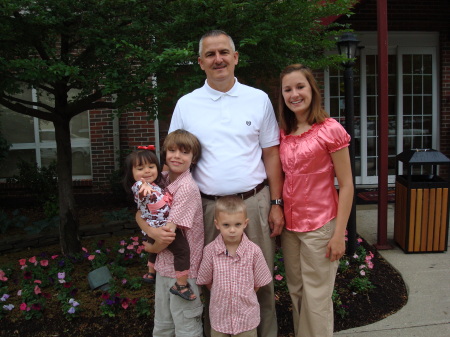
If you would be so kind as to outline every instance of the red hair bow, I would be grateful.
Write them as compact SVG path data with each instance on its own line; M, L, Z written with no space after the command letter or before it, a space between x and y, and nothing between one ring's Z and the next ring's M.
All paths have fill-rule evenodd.
M147 146L138 146L137 149L150 150L155 150L155 146L153 145L149 145Z

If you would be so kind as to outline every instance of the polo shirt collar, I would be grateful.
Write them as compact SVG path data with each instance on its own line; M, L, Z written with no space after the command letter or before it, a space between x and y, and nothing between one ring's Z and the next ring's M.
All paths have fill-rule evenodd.
M225 92L218 91L210 87L206 79L205 81L204 88L212 100L216 101L220 98L225 95L237 97L238 95L239 88L241 85L238 81L236 77L235 78L235 82L232 88L228 91L224 93Z

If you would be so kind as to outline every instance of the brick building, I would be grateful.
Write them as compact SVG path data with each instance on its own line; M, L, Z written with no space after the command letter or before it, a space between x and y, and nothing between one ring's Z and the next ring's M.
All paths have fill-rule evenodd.
M395 156L407 148L435 148L450 157L450 2L446 0L431 0L426 2L418 0L389 0L388 4L389 120L389 182L393 183L395 176ZM74 182L85 185L90 192L100 192L108 189L111 175L118 167L119 151L128 150L142 144L157 144L167 133L167 122L156 122L148 120L145 112L124 113L119 119L111 119L112 110L88 111L74 121L72 142L74 165ZM377 130L377 0L362 0L354 7L354 16L338 18L339 22L350 23L363 47L354 68L355 78L355 109L356 183L360 185L376 184L378 171ZM51 126L38 120L29 121L26 116L20 116L3 109L1 114L3 131L7 130L6 137L13 146L10 152L12 158L0 171L2 179L15 172L14 159L24 157L44 164L54 157L55 145L52 141ZM334 118L342 119L344 111L344 97L342 72L337 70L318 71L318 80L323 83L324 105ZM13 130L19 125L29 125L28 137L19 137ZM43 142L45 131L51 136ZM277 96L271 92L271 97Z

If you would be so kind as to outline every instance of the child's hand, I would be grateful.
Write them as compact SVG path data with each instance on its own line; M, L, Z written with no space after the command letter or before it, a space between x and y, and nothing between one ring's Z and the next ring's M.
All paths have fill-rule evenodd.
M148 195L156 191L153 188L152 190L152 186L145 181L143 177L141 180L142 183L139 190L139 194L141 197L144 196Z

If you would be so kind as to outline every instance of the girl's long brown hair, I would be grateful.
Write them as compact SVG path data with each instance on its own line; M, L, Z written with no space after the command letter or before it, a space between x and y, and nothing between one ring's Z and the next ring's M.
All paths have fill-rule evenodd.
M328 113L322 108L322 99L320 91L316 81L312 72L309 68L301 64L292 64L283 69L280 75L280 84L278 108L278 115L280 124L280 128L284 130L286 135L290 134L297 129L297 120L295 115L285 104L282 91L282 81L285 76L295 71L299 71L303 74L310 85L312 93L312 96L310 110L307 121L311 125L315 123L323 123L327 117L329 117Z
M156 155L153 151L149 150L137 150L132 152L126 157L123 168L124 172L124 176L122 182L123 187L127 193L131 193L131 188L135 182L132 171L134 166L138 166L143 165L147 163L151 164L152 163L156 165L158 173L156 180L154 182L155 184L159 184L161 177L161 169L159 161Z

